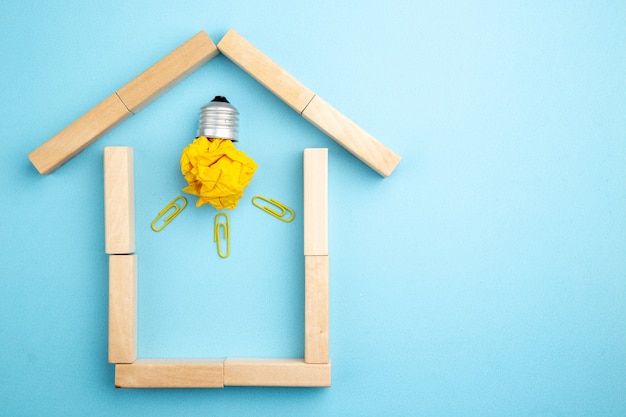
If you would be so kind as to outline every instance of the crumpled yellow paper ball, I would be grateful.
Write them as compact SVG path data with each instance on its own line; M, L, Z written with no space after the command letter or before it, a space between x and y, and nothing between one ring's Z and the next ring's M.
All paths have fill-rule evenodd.
M189 185L182 190L187 193L199 196L195 206L199 207L205 204L209 204L219 210L224 209L232 209L236 207L239 199L243 196L243 191L250 181L258 165L242 151L236 149L232 141L224 139L209 139L201 135L183 150L180 162L181 171Z

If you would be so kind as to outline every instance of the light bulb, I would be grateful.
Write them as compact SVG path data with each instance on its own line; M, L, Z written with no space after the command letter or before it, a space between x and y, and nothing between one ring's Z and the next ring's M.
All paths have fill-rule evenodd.
M238 120L239 112L222 96L216 96L211 102L201 108L198 129L198 134L195 140L183 150L180 163L181 171L189 185L182 191L198 196L196 207L207 203L219 210L235 208L243 194L243 190L248 184L257 168L257 164L242 151L236 149L234 144L238 139Z

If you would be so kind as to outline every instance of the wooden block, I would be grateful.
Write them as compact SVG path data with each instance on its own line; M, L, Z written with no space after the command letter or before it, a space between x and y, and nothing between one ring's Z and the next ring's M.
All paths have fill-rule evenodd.
M104 100L29 154L29 158L32 163L41 174L48 174L54 171L103 135L131 114L117 95L113 94Z
M305 256L305 352L304 361L307 363L318 363L322 364L330 362L329 355L329 256Z
M307 88L234 30L231 28L217 45L219 51L263 85L297 112L301 114L304 109L314 96L313 92Z
M274 62L248 41L231 28L217 45L219 51L231 60L313 124L381 175L386 177L390 175L400 161L400 157L319 97Z
M135 113L146 106L219 53L217 48L205 31L201 31L120 89L117 93L123 102L131 112Z
M318 96L315 96L301 114L306 119L378 173L386 178L391 174L400 161L400 157Z
M133 364L117 364L115 368L115 387L120 388L224 388L224 359L137 359Z
M38 171L42 174L49 174L58 168L130 115L140 110L173 86L219 53L216 46L203 30L144 72L60 132L29 154L29 158Z
M304 209L303 213L304 233L304 255L328 255L328 150L325 148L309 148L304 150Z
M108 341L108 362L113 363L133 363L137 357L137 254L129 255L110 255L109 260L109 318Z
M229 359L224 362L224 386L272 386L295 387L329 387L331 383L331 364L307 364L301 359Z
M129 147L104 147L104 191L105 233L105 251L109 254L127 254L135 251L134 172L133 149Z

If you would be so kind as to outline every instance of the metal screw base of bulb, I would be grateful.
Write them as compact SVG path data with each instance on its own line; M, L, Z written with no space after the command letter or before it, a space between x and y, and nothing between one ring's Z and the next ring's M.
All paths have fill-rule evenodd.
M234 141L238 141L238 119L239 113L235 107L231 105L225 97L221 96L216 96L211 102L201 108L200 113L198 132L198 136L204 136L208 138L215 138L228 139Z

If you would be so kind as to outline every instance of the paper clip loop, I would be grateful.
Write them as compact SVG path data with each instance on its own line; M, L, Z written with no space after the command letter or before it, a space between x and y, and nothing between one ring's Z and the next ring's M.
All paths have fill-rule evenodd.
M252 198L252 203L257 207L275 217L287 223L293 221L295 217L295 215L292 209L273 199L268 199L262 196L257 195ZM262 200L271 204L280 209L280 212L275 211L267 206L262 206L255 200ZM290 217L285 217L286 213L290 213Z
M229 220L229 216L225 213L221 212L216 214L214 224L214 240L217 245L217 251L218 255L222 258L227 258L230 253L230 239ZM226 243L226 252L225 254L222 252L221 241L219 234L220 229L224 230L223 231L223 237ZM220 217L224 216L224 221L220 223Z
M166 207L161 210L157 216L153 221L151 225L152 230L156 232L160 232L162 230L186 207L187 203L187 199L183 196L178 196L171 201ZM156 226L157 222L171 210L173 209L175 210L164 218L163 223L160 227ZM183 203L178 203L179 199Z

